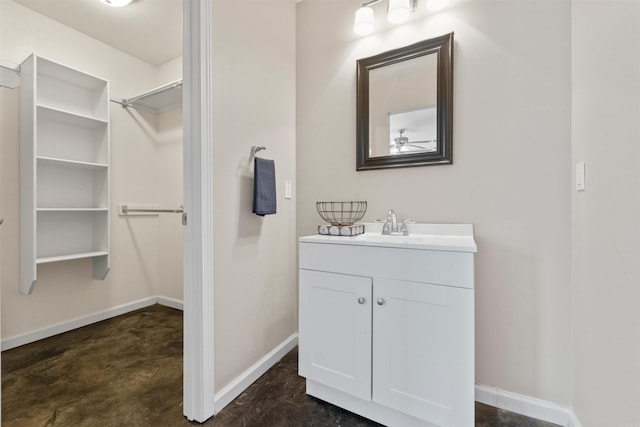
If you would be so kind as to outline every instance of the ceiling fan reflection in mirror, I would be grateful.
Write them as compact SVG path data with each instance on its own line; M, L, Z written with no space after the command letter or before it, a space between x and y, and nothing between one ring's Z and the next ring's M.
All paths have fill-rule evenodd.
M390 142L390 154L394 154L415 152L419 151L422 152L427 151L427 152L436 150L436 140L416 141L409 141L409 138L403 135L407 128L398 129L399 135L398 137L394 138L394 140Z

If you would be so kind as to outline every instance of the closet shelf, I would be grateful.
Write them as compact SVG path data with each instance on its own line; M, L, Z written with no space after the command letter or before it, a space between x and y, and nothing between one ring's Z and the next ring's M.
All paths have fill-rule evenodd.
M104 89L104 79L79 70L67 66L53 60L38 56L38 66L37 70L39 83L45 82L50 85L55 85L59 87L69 88L73 90L78 89L83 89L88 93L95 93L90 96L93 98L99 98L101 93Z
M52 120L61 123L77 126L92 128L103 127L108 125L108 121L95 117L67 110L65 110L41 103L37 103L38 114L39 120Z
M10 89L14 89L20 86L20 80L19 65L0 59L0 87L6 87Z
M142 108L156 113L160 113L174 109L182 106L182 86L184 82L180 79L154 89L134 97L122 100L122 106L127 107Z
M90 258L109 255L109 252L105 251L96 251L92 252L87 252L68 254L56 256L44 257L36 259L36 264L42 264L62 261L78 259Z
M39 165L47 165L71 167L88 170L96 170L109 168L107 164L87 162L65 159L49 157L41 156L36 156Z

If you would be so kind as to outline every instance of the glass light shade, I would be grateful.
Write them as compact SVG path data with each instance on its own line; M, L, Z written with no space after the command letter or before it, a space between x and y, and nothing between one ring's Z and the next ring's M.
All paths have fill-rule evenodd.
M388 13L388 20L392 23L399 23L403 22L408 19L412 11L411 4L411 0L389 0Z
M448 5L449 1L450 0L427 0L426 5L427 9L432 11L436 11L442 9Z
M133 1L131 0L99 0L103 3L113 7L122 7L127 5L131 3Z
M364 6L358 9L355 14L355 18L353 32L359 35L367 35L372 33L374 29L374 13L372 8Z

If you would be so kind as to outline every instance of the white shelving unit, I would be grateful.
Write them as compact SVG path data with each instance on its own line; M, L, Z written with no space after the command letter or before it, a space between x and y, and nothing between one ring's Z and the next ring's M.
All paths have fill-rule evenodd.
M109 216L109 85L107 81L32 54L21 66L20 169L20 238L20 292L31 294L37 278L37 265L47 263L86 258L93 258L93 278L103 280L109 270L110 223Z

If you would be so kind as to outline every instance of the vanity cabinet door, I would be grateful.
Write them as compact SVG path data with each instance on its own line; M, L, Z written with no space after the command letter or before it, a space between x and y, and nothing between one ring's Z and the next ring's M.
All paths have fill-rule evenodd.
M302 376L366 400L371 400L371 308L372 278L300 269L299 274L300 291L299 318L299 372Z
M473 291L468 289L389 279L376 279L374 283L373 333L373 371L372 400L437 425L457 427L474 426L473 355Z

